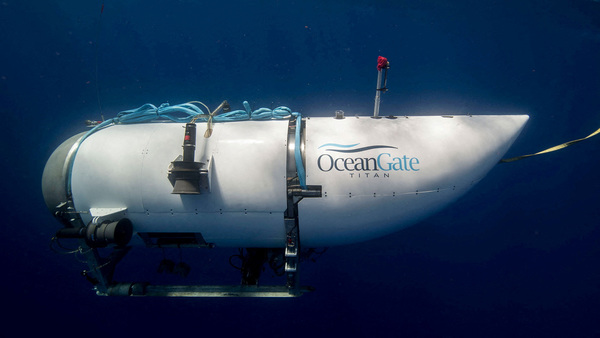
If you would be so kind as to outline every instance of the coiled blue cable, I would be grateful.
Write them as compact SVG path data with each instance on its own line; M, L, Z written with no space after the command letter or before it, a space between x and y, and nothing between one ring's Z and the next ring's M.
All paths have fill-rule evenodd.
M67 195L71 195L71 176L74 159L81 143L92 134L101 129L114 124L128 124L148 122L154 120L170 120L174 122L183 123L194 121L207 122L209 115L204 113L199 107L191 103L187 103L171 106L166 102L157 107L149 103L147 103L137 108L123 111L118 113L116 117L107 120L97 125L86 133L75 145L74 153L69 158L68 168ZM243 101L244 110L237 110L213 116L213 122L227 122L249 120L285 119L296 116L295 155L296 165L301 187L306 189L304 168L300 151L300 145L301 117L300 113L292 113L290 108L283 106L278 107L272 110L268 108L260 108L252 112L247 101Z

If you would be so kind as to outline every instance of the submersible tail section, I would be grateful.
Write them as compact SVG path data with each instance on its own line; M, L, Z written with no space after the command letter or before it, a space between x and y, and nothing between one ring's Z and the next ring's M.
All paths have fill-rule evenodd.
M65 227L57 232L56 238L79 238L86 254L98 291L103 294L111 294L112 281L99 269L101 260L96 249L112 244L118 249L130 244L151 247L212 247L216 245L248 247L285 248L288 279L283 294L298 295L302 289L296 285L296 269L299 246L297 203L304 197L321 197L320 186L306 186L301 151L302 117L285 107L250 111L248 103L244 102L244 110L230 111L226 101L214 111L205 114L193 103L171 106L164 104L158 107L148 104L136 109L123 112L113 119L97 124L92 130L73 137L63 143L48 160L42 179L43 194L48 207ZM229 228L210 230L204 233L196 225L220 222L231 223ZM232 124L233 128L226 127L213 135L213 124L234 121L254 122L249 125ZM260 242L247 242L247 235L258 232L250 227L264 224L270 227L258 231ZM169 195L163 200L166 186L154 181L159 176L169 182ZM283 227L272 234L275 212ZM196 138L197 125L205 129L204 138ZM286 240L274 245L277 235Z

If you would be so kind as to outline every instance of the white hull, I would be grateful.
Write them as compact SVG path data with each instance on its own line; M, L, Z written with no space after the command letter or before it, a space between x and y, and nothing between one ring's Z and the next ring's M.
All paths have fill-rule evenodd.
M202 138L206 123L197 123L196 160L205 163L209 179L199 195L172 194L173 186L168 177L169 166L182 152L182 141L185 124L160 122L113 126L99 130L82 142L73 163L71 179L72 201L76 210L83 212L80 217L87 224L98 210L124 210L122 216L132 221L134 232L131 245L146 245L138 233L200 233L206 242L224 247L283 247L287 238L283 214L287 208L288 188L294 143L289 136L287 120L216 123L211 138ZM304 198L297 204L300 238L304 247L319 247L354 243L386 235L411 225L434 213L458 198L487 174L505 153L516 138L528 119L527 115L509 116L432 116L373 119L369 117L329 118L306 118L303 133L302 152L307 184L322 186L322 197Z

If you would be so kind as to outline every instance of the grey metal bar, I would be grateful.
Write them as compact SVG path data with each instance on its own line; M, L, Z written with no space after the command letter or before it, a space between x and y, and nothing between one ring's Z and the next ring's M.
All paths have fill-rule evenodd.
M381 93L381 84L382 70L379 70L378 73L375 101L374 112L373 118L379 118L380 97Z

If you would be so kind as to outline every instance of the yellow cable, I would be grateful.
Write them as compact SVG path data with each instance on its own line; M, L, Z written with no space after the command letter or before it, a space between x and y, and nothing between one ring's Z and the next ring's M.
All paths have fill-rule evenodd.
M583 138L574 140L555 146L539 152L531 154L518 156L516 157L505 159L500 160L500 163L507 163L516 161L525 158L542 154L551 152L562 149L571 145L587 139L596 135L600 133L600 129L597 130L591 134Z

